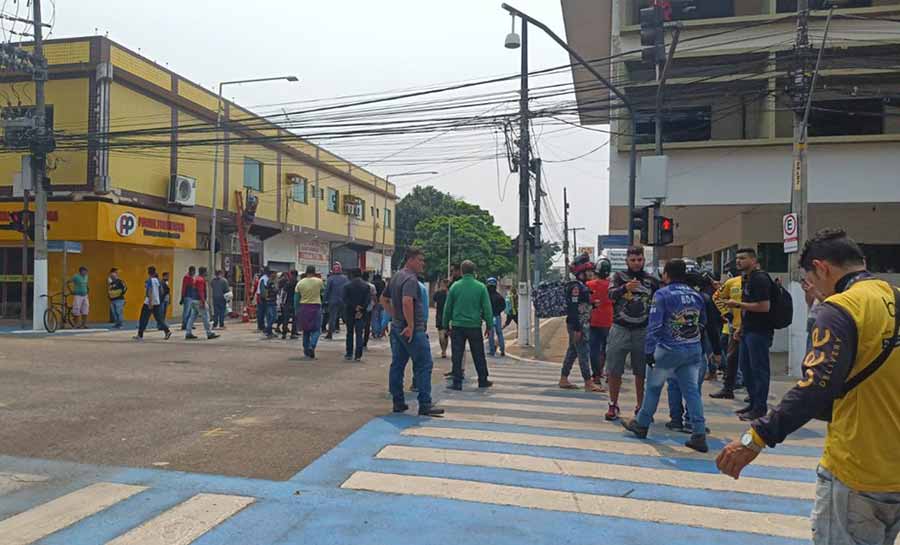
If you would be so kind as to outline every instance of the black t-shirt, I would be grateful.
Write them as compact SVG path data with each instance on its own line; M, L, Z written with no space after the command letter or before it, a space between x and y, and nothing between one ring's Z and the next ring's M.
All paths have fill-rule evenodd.
M772 281L768 274L762 271L753 271L749 276L745 276L742 285L742 301L747 303L767 301L771 301L772 287ZM762 333L770 333L774 331L771 321L769 317L769 313L751 312L744 310L742 313L742 329L746 331Z
M439 290L433 294L433 299L435 302L436 309L436 313L438 329L441 329L442 319L446 301L448 296L448 290Z

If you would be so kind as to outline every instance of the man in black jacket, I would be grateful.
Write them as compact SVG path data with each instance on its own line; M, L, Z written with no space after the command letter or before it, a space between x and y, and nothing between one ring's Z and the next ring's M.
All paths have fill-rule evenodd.
M350 270L350 280L343 288L344 315L347 326L345 360L361 361L364 345L364 331L366 323L365 316L371 297L371 289L369 284L362 279L360 269L356 268Z

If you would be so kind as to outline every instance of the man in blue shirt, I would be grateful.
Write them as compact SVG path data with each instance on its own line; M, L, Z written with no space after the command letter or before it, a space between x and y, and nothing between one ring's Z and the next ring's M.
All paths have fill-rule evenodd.
M649 320L645 349L648 365L651 369L644 401L636 418L624 422L624 427L640 438L646 438L650 424L658 405L662 389L668 377L674 376L685 399L692 426L693 433L685 445L700 452L708 452L702 403L698 386L698 374L704 371L702 341L702 333L706 323L706 312L705 303L701 295L686 284L686 263L679 258L668 262L664 269L662 279L666 286L655 293Z

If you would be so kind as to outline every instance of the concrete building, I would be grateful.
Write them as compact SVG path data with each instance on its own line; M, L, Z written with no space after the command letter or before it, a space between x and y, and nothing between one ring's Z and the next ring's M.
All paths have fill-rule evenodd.
M782 247L782 216L790 210L793 115L787 93L787 75L794 59L793 46L796 34L796 0L685 0L673 3L673 19L682 22L681 40L670 77L664 105L663 140L670 160L668 197L661 212L676 219L675 245L665 249L665 257L685 256L710 263L718 272L740 246L757 247L765 267L776 275L787 272L788 257ZM809 232L828 226L842 226L864 245L871 269L882 274L900 272L900 70L897 53L900 47L900 0L843 0L832 21L809 126ZM623 88L636 107L639 154L654 154L655 72L641 62L639 8L649 6L650 0L561 0L568 42L587 59L599 59L595 65ZM582 124L610 125L610 232L628 232L628 171L630 119L584 69L573 69ZM827 11L813 10L810 21L810 36L815 49L821 45ZM638 174L637 207L650 204L641 198L641 182ZM783 334L776 339L775 349L785 350L787 341ZM815 9L823 2L810 0Z
M218 156L218 202L212 203L217 95L105 37L96 37L50 40L44 49L50 65L50 80L46 86L58 147L50 156L50 241L74 241L63 271L63 255L51 253L49 292L59 292L64 278L71 276L82 263L90 268L92 301L91 321L106 321L105 277L110 267L119 267L131 288L127 295L126 318L135 319L139 313L146 267L152 264L172 275L174 293L180 291L180 280L189 265L207 265L212 207L218 208L217 267L226 269L240 294L249 271L242 271L235 219L237 197L255 196L259 203L249 242L254 272L263 264L280 271L312 265L324 272L333 260L370 270L388 267L394 243L395 185L301 138L228 100L223 103L226 130ZM0 317L18 317L21 297L21 233L0 229ZM0 222L7 223L10 211L22 209L22 200L16 184L22 156L19 152L0 152ZM33 104L34 88L28 77L5 74L0 80L0 95L4 103Z

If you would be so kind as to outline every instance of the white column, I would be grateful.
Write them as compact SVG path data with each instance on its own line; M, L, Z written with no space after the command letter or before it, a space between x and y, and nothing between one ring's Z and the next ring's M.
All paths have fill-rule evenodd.
M33 315L32 330L37 331L44 329L43 320L44 313L47 307L47 298L43 296L47 295L48 277L48 261L45 259L34 259L33 286L34 286L33 303Z

